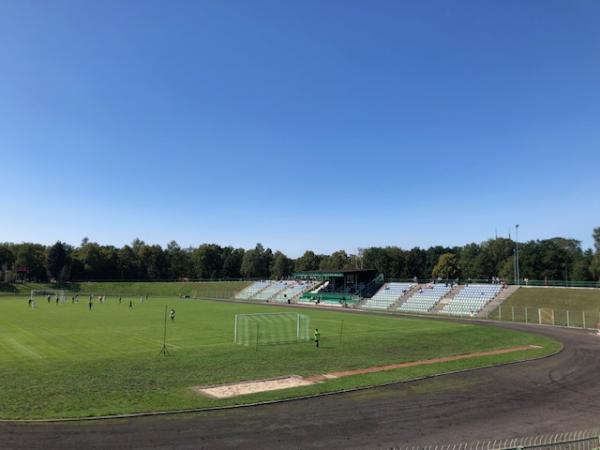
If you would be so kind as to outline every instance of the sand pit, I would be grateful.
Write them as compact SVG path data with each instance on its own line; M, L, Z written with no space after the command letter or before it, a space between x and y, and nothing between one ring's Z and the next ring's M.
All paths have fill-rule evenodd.
M195 391L214 398L227 398L259 392L263 392L303 386L314 384L314 381L309 380L299 376L292 375L285 377L267 380L252 381L204 388L199 387L193 388Z
M198 386L191 388L196 392L214 398L220 399L255 393L285 389L311 385L333 379L355 375L371 373L410 367L440 363L515 352L542 348L535 345L527 345L489 351L477 352L452 356L373 367L319 374L307 377L293 375L271 379L251 381L206 387Z

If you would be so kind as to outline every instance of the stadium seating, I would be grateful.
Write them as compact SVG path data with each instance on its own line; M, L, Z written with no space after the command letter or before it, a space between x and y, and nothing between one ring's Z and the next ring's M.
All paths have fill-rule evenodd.
M287 288L289 282L290 284L293 282L283 281L273 281L269 286L253 295L251 299L260 300L267 300Z
M409 283L402 283L390 282L381 287L374 296L368 299L362 306L362 308L373 309L386 309L416 285Z
M285 302L289 299L291 302L294 298L311 289L315 286L316 282L310 281L300 281L298 282L290 282L286 288L275 295L271 300L275 302Z
M405 312L419 312L423 313L432 311L437 304L451 289L451 287L443 284L435 284L428 287L424 287L407 299L397 310Z
M502 288L499 284L473 284L464 287L449 303L445 305L441 312L450 315L474 316L492 300L499 294Z
M259 281L252 283L252 284L236 294L235 297L237 299L248 299L252 298L255 294L264 289L272 284L272 282L268 280L264 281Z

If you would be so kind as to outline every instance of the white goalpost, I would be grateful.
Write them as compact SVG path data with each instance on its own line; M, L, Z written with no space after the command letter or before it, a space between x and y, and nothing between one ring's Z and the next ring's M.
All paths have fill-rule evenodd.
M34 299L37 297L45 297L50 296L53 301L57 296L62 304L66 302L66 297L65 290L38 290L32 289L30 292L30 299Z
M248 345L278 344L309 341L309 317L303 314L295 313L256 313L254 314L236 314L234 324L234 340L235 344Z

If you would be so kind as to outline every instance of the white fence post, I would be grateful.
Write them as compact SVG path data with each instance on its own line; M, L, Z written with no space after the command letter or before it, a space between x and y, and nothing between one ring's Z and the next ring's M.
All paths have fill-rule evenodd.
M528 310L527 312L528 308L526 306L525 308L525 322L527 325L528 321Z
M569 311L567 309L566 313L567 321L567 327L571 326L570 325Z
M538 308L538 323L541 324L542 324L541 314L541 310L542 309Z
M552 309L552 324L554 327L555 323L555 320L554 309Z
M582 318L583 326L584 330L586 328L585 317L585 311L582 312Z

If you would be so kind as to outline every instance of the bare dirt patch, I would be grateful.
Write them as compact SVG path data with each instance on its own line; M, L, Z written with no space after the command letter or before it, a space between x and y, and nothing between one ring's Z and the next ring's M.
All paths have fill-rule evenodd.
M278 390L311 385L333 379L349 376L392 370L402 368L448 362L487 356L497 355L540 348L541 347L533 345L517 346L504 349L480 352L423 360L344 371L340 371L306 377L294 375L271 379L251 381L204 387L200 386L191 387L196 392L214 398L229 398L248 394Z
M310 385L315 383L300 376L293 375L285 377L273 379L245 382L209 387L193 387L195 391L214 398L227 398L259 392L263 392Z

